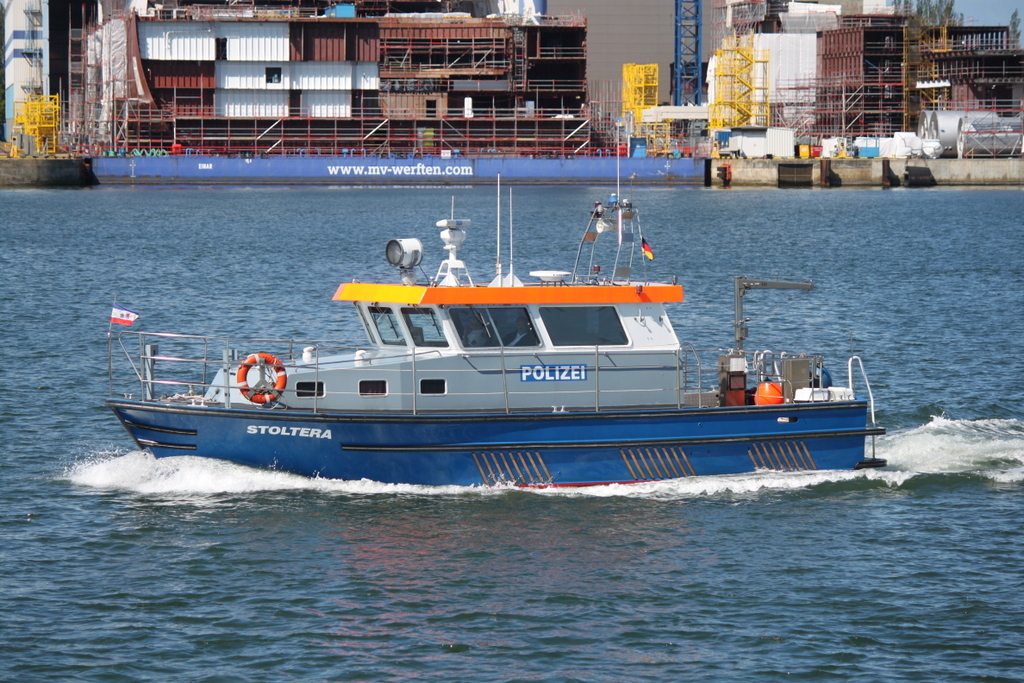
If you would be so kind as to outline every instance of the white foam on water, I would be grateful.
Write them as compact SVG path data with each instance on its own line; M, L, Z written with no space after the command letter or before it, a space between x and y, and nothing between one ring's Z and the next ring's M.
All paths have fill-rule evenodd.
M689 498L725 495L747 495L767 491L790 491L827 484L863 480L899 487L917 475L941 473L973 473L1000 483L1015 483L1024 480L1024 422L1013 420L951 420L936 416L930 423L877 439L875 456L889 460L886 469L798 472L759 471L745 474L698 477L632 484L526 489L542 495L596 497ZM206 496L220 494L304 490L344 494L467 495L502 495L515 487L451 486L431 486L310 478L282 472L258 469L213 459L185 456L157 459L144 451L120 452L97 452L70 467L65 476L74 484L95 489L128 491L141 494Z
M1020 481L1024 471L1024 422L1010 419L953 420L943 417L933 417L931 422L911 430L888 435L878 441L878 455L887 459L891 470L919 473L950 473L969 472L998 481Z
M368 480L350 481L310 478L289 473L260 469L223 461L192 456L178 456L158 459L143 451L127 452L97 452L70 467L65 475L73 484L97 489L129 491L140 494L194 494L199 496L217 494L306 490L327 492L373 494L422 493L447 494L477 490L470 487L449 486L438 487L398 484L387 484Z

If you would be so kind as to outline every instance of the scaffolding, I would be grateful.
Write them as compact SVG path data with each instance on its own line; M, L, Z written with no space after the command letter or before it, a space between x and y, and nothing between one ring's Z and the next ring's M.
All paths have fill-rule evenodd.
M181 145L183 154L251 157L272 155L384 157L409 158L449 155L558 157L601 153L592 147L590 119L575 117L558 117L536 109L532 118L525 118L515 110L475 110L472 118L453 117L428 121L415 118L390 118L377 108L355 109L351 118L316 118L295 114L282 117L217 117L212 110L192 108L187 110L148 106L131 99L119 100L113 144L96 146L96 154L120 156L148 156L165 154L175 142Z
M717 129L748 125L766 126L770 125L771 108L769 92L769 55L767 50L755 50L753 46L753 34L749 33L741 36L735 35L727 37L716 54L715 93L714 101L710 105L709 128Z
M764 0L711 0L710 7L711 21L709 50L713 54L723 47L726 40L733 35L743 35L753 32L760 22L764 21L768 11L768 3Z
M918 17L914 14L905 25L903 31L903 130L914 130L922 108L919 91L916 86L922 70L921 59L921 42L923 31Z
M646 139L646 150L647 156L664 156L671 153L676 146L673 144L671 124L667 122L657 122L653 123L641 123L636 126L636 136Z
M624 120L630 120L637 125L642 119L643 110L657 106L659 71L658 64L623 64L623 95L622 116Z
M42 155L56 154L58 150L57 143L60 127L60 100L59 95L28 95L26 99L15 103L15 126L18 133L33 138L34 146L33 154Z

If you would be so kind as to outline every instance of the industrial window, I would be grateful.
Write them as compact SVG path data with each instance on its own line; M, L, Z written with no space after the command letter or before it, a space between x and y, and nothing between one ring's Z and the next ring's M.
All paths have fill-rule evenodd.
M228 60L227 37L219 37L215 39L215 60L224 61Z
M420 379L420 393L426 395L441 395L446 394L446 379Z
M628 339L623 329L616 309L611 306L540 307L540 314L547 332L555 346L589 346L628 345Z
M266 67L266 83L271 84L278 84L282 82L282 71L281 67Z
M295 386L296 394L297 398L325 397L324 382L297 382Z
M387 380L360 380L359 385L359 394L362 396L382 396L387 394Z

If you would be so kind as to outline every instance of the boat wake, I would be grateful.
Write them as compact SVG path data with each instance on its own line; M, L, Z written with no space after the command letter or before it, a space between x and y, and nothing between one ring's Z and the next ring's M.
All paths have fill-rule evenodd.
M667 498L694 498L721 495L749 495L761 492L782 492L836 484L856 483L872 486L899 487L922 477L955 475L999 483L1024 482L1024 421L1006 419L969 421L935 417L930 423L877 439L876 456L887 459L890 466L881 470L801 472L785 473L769 472L690 478L645 483L571 488L527 489L540 495L553 496ZM158 459L142 451L98 451L68 467L65 477L75 485L102 490L117 490L146 495L170 495L202 498L211 495L298 491L348 494L475 495L503 495L518 488L498 487L427 486L359 481L312 479L287 473L261 470L217 460L187 456Z
M1012 419L955 420L936 416L930 423L911 430L891 434L879 441L879 456L889 459L889 470L918 474L967 473L1000 482L1016 482L1024 480L1024 421Z

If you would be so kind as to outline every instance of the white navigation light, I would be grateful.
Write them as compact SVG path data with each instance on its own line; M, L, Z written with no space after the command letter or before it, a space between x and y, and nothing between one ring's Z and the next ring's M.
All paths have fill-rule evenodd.
M390 265L404 269L410 269L416 267L422 261L423 253L423 246L419 239L411 238L405 239L392 239L387 243L385 253L387 261Z

